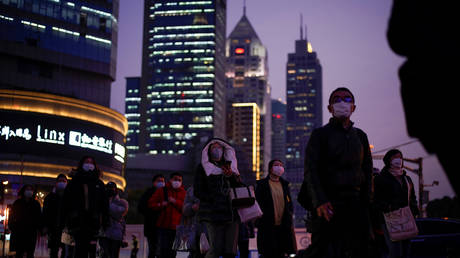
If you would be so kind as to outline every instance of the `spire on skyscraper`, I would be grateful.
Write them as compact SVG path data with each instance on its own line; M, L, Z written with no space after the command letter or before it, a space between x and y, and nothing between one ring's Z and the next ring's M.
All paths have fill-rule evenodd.
M243 16L246 16L246 0L244 0L243 11Z
M302 41L303 37L303 32L302 28L303 20L303 16L301 12L300 15L300 38Z

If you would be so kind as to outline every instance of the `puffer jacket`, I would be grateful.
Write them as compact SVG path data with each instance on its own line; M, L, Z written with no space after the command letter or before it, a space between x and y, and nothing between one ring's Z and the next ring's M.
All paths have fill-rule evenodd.
M200 205L198 213L198 217L199 221L218 222L226 222L235 221L237 213L232 210L229 194L230 187L237 187L242 185L237 167L237 163L234 149L231 145L223 140L214 138L207 143L202 152L202 157L201 164L197 166L194 182L194 194L200 201ZM234 173L228 177L224 176L220 168L209 161L208 150L209 146L215 142L219 142L225 148L224 153L224 157L226 161L231 161L231 168Z
M122 241L124 239L126 227L125 216L128 210L129 204L125 199L121 199L117 194L109 203L109 223L108 227L104 231L104 237L114 240Z
M319 207L320 205L333 200L337 195L340 190L353 191L357 191L365 203L369 203L371 187L370 188L373 165L367 135L361 130L351 125L347 130L342 126L341 122L334 118L331 118L328 124L320 128L315 129L312 133L306 149L305 160L305 168L304 181L307 185L308 200L311 200L313 208Z

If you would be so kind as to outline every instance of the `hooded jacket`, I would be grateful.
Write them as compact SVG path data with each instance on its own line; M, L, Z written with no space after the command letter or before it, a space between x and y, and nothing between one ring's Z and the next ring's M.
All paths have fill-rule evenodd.
M233 213L229 196L229 191L230 187L237 187L242 185L237 167L237 162L234 148L228 143L223 140L216 138L212 138L205 146L202 151L202 156L200 165L197 166L194 182L194 194L200 201L200 205L198 213L198 217L200 221L217 222L228 222L234 220ZM218 143L224 147L223 161L231 162L232 175L228 177L224 175L221 168L216 164L210 161L209 152L209 148L213 143Z

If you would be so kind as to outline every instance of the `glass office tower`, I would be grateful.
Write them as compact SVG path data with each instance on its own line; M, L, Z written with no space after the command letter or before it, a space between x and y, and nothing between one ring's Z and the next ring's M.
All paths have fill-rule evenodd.
M125 109L125 116L128 122L128 129L126 141L126 147L128 156L132 156L139 151L139 139L138 141L140 130L140 100L141 102L140 93L140 77L126 77L126 86Z
M307 39L303 38L301 29L301 38L295 42L295 53L288 53L288 60L286 70L286 95L287 99L286 112L286 157L287 178L291 183L291 190L292 196L297 196L301 184L303 180L304 170L304 158L305 150L310 136L313 129L322 126L322 68L320 62ZM305 211L296 201L294 207L295 220L296 226L304 226L303 216L305 215Z
M144 18L144 32L141 92L140 151L153 154L184 154L194 147L194 139L213 136L225 138L225 104L224 85L226 0L196 1L158 1L145 1Z

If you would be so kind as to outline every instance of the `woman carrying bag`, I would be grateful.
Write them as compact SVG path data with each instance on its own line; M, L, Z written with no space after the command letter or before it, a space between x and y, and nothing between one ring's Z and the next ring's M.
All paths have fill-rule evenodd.
M284 171L283 163L279 160L271 160L268 167L269 175L265 178L258 181L255 194L257 200L263 213L262 217L255 222L258 229L257 238L257 248L262 257L285 257L285 255L295 254L297 250L295 237L293 229L293 206L289 188L289 182L282 178Z
M403 157L402 152L396 149L392 149L386 153L383 159L385 165L379 175L375 176L374 181L374 204L381 214L380 219L384 232L385 239L389 250L389 257L409 257L409 248L410 238L417 234L414 217L419 215L414 188L412 181L403 169ZM394 214L399 214L408 218L400 220L408 223L412 223L415 227L406 232L397 232L391 225ZM406 226L403 228L412 228Z

